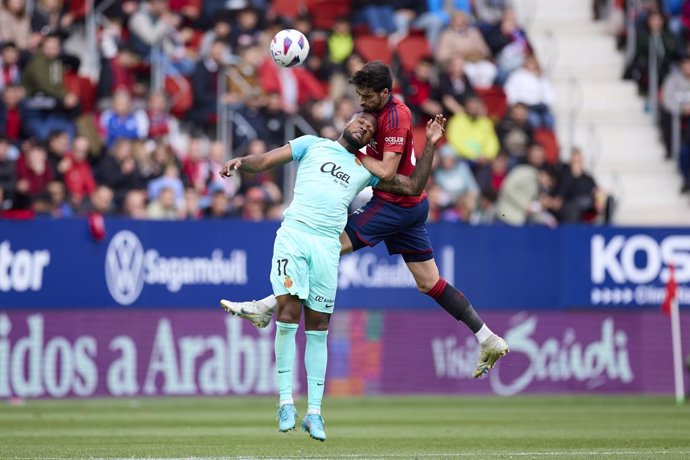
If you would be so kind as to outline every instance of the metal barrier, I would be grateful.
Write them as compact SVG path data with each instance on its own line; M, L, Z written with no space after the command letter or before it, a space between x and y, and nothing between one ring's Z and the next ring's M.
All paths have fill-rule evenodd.
M553 71L559 58L560 52L557 38L553 31L549 29L544 31L544 41L540 47L541 53L541 62L543 71L546 76L551 77Z
M290 140L296 138L297 129L306 134L318 135L318 132L302 117L298 115L293 115L287 118L284 131L286 144ZM288 204L292 201L294 188L294 184L296 179L297 166L293 161L284 167L283 194L284 203Z
M567 96L565 101L566 111L566 142L563 150L569 155L575 144L575 132L577 123L577 119L582 108L583 102L583 92L578 79L574 77L570 77L567 84L568 86Z
M653 119L656 123L658 117L659 77L661 64L665 55L665 50L663 42L659 33L651 33L649 41L648 70L648 100L649 110Z
M683 105L690 104L690 92L676 94L676 104L671 112L672 118L672 143L671 152L674 160L678 161L680 154L682 139L682 121L681 112Z

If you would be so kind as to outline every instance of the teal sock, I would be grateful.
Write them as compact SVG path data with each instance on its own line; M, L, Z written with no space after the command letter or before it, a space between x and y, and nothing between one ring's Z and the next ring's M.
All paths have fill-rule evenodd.
M275 349L277 380L279 391L281 401L292 400L293 367L296 351L295 336L298 328L298 324L286 323L276 321L276 333L274 345Z
M305 368L306 368L308 387L308 409L320 411L323 397L328 354L327 349L327 339L328 331L306 331Z

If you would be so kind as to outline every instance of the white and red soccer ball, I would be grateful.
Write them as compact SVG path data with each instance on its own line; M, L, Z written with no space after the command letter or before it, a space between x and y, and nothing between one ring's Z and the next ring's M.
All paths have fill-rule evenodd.
M308 40L300 31L293 29L284 29L275 34L271 42L270 50L273 60L279 65L283 67L292 67L300 65L304 63L308 57L310 46Z

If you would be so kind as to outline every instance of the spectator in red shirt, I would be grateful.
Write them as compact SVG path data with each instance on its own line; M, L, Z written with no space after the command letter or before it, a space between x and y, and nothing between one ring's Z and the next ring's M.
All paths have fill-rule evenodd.
M120 89L125 89L132 93L138 92L137 78L137 73L141 63L141 58L133 47L129 46L123 46L122 35L122 29L117 23L113 23L102 30L101 45L101 62L97 93L100 98L110 98L114 92Z
M500 152L488 167L480 169L477 174L477 181L480 189L485 193L489 191L493 193L491 196L497 195L500 190L505 179L509 171L510 162L509 157L505 152Z
M0 91L9 86L13 85L17 85L21 83L21 76L19 62L19 50L14 42L5 42L0 47Z
M14 207L22 209L30 209L33 199L45 193L47 184L53 180L53 175L47 159L47 149L43 144L35 143L29 146L27 151L17 160L17 176L16 193L17 199Z
M149 96L147 105L146 114L148 118L148 138L157 139L170 135L172 119L167 109L167 102L165 93L162 91L153 91Z
M4 134L7 138L13 142L18 143L22 136L23 132L23 120L21 107L21 103L23 99L24 90L23 86L13 85L5 88L2 94L2 100L0 100L0 134Z
M412 111L414 119L414 124L422 126L428 119L436 114L444 112L440 103L432 98L432 94L436 92L431 80L434 64L430 58L423 58L418 61L413 74L405 86L405 100L408 106Z
M4 209L6 204L11 203L14 197L16 182L16 162L10 156L10 144L7 138L0 136L0 210Z
M290 114L296 113L299 107L305 106L308 101L324 99L327 95L323 87L314 75L310 71L303 67L298 67L286 68L277 66L270 58L266 57L259 70L261 85L266 93L276 92L280 94L283 105L283 109Z
M182 170L187 182L200 194L206 194L206 176L205 171L206 143L204 139L199 137L195 137L190 140L189 147L186 155L182 161Z
M67 155L67 159L70 163L68 168L64 175L65 184L68 191L73 197L73 202L80 203L83 198L93 193L96 187L92 169L87 159L89 150L89 142L87 138L79 136L74 141L71 155Z

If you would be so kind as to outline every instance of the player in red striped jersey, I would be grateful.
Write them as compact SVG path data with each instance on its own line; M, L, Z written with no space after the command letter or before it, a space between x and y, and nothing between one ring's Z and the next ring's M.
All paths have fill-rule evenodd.
M467 325L480 342L480 355L473 374L474 379L480 377L493 367L497 360L508 352L508 346L502 338L492 332L481 319L465 295L441 277L433 255L433 251L425 225L428 215L428 201L425 192L418 196L403 196L374 189L374 195L368 203L349 216L347 225L341 237L341 255L369 246L374 246L383 241L391 255L400 253L414 278L419 291L430 296L453 317ZM366 148L366 154L357 155L369 171L383 180L389 180L397 174L409 176L415 168L414 143L410 109L392 94L392 74L388 66L379 61L368 63L349 80L355 87L362 110L373 114L377 117L378 127L375 138ZM250 320L259 327L267 326L276 300L270 296L259 301L235 303L223 300L221 304L226 311Z

